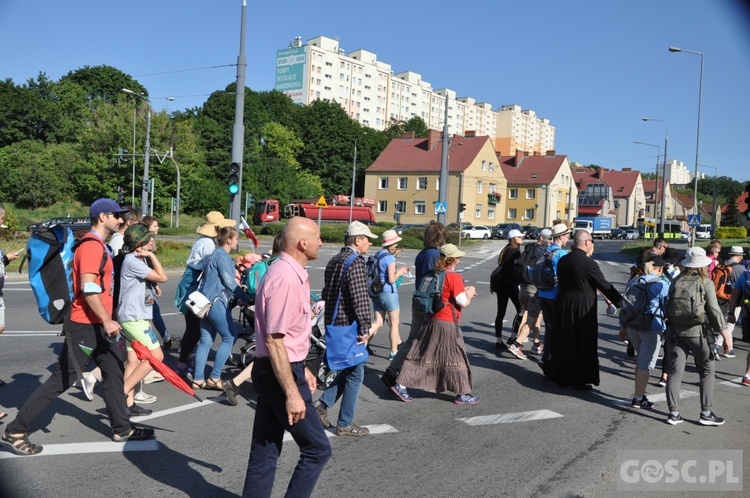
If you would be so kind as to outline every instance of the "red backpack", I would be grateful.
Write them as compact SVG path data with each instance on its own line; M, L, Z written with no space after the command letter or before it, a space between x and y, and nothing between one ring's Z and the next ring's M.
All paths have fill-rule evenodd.
M716 292L717 300L726 301L730 299L733 290L732 273L732 269L719 263L713 270L712 278Z

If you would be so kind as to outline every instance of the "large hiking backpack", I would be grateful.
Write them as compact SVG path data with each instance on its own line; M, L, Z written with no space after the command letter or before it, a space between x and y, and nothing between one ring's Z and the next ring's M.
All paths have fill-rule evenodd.
M43 231L33 231L27 244L27 253L23 259L28 261L29 282L37 302L40 314L47 323L54 324L61 324L68 313L72 302L76 296L73 288L72 271L74 252L79 245L93 239L101 244L100 239L93 237L83 237L77 242L70 228L58 225L54 225ZM107 262L108 254L105 248L99 270L100 278L103 278L104 268ZM23 260L18 271L23 269Z
M732 268L721 264L719 264L713 269L712 278L716 292L717 298L721 301L726 301L730 299L733 290L734 284L732 276Z
M531 272L531 277L533 285L540 290L550 290L556 287L557 283L557 277L553 262L553 254L561 249L558 248L551 251L546 251L535 264Z
M383 283L381 279L379 267L380 260L389 253L381 251L382 253L380 256L376 255L369 257L366 263L366 270L368 281L368 292L371 298L376 297L379 293L383 292Z
M266 273L271 263L279 258L278 256L269 259L265 259L252 264L246 273L245 282L247 289L247 293L255 299L259 287L262 279Z
M659 283L658 279L647 281L640 277L637 281L630 285L623 296L622 305L620 315L621 322L626 326L638 330L647 330L651 329L652 322L655 317L663 317L660 308L654 310L650 309L651 295L651 288L654 284Z
M416 289L413 296L413 306L416 306L423 314L433 315L439 312L446 304L442 299L442 291L445 280L445 270L434 271L424 276Z
M666 317L674 324L690 326L700 325L704 323L706 317L705 312L705 299L702 278L698 275L688 275L682 274L675 279L670 288L669 297L666 313Z
M535 261L534 255L536 251L536 248L540 245L533 243L529 243L524 248L524 250L519 257L515 260L512 268L514 281L521 284L532 284L531 271Z

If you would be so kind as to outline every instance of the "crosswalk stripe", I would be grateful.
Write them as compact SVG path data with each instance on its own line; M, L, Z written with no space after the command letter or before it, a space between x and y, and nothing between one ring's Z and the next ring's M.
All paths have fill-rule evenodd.
M666 392L662 392L657 394L651 395L647 395L649 401L656 402L666 402ZM680 399L691 397L698 396L698 392L686 390L680 390ZM630 405L632 401L632 397L627 399L617 399L612 401L613 404L625 404Z
M563 415L546 409L532 411L493 415L479 416L464 418L458 418L458 420L472 426L501 424L508 423L523 422L546 419L563 417Z
M157 451L160 445L156 439L142 441L131 441L123 443L113 442L97 442L79 443L59 444L43 445L43 450L41 454L30 456L32 457L68 455L75 454L108 453L121 453L135 451ZM0 459L19 458L31 458L27 456L16 455L7 451L2 451L0 454Z
M397 433L398 431L393 427L387 424L375 424L373 425L366 425L360 426L369 429L369 434L371 435L391 433ZM326 436L330 438L336 436L335 434L336 428L330 428L325 430ZM287 432L284 436L283 441L288 442L294 440L291 434Z
M725 385L735 387L746 387L746 386L742 384L742 381L743 377L736 377L738 378L728 380L726 381L720 382L721 385Z

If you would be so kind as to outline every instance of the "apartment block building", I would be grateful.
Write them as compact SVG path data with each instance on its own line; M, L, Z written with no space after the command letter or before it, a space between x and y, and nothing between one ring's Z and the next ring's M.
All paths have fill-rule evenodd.
M526 122L523 126L500 125L500 114L509 124L514 118L510 116L511 111L494 111L491 103L477 101L471 97L459 97L454 90L446 88L435 89L418 73L411 71L393 72L390 64L380 61L375 53L363 50L346 53L337 40L323 36L309 39L304 46L301 37L295 38L287 49L277 50L276 81L275 89L286 94L296 103L306 105L315 100L336 101L353 120L377 130L385 130L392 122L406 121L416 116L421 118L430 129L442 131L446 115L446 101L448 108L448 130L451 135L463 135L473 131L477 136L489 136L494 143L513 144L496 150L502 150L503 154L514 154L517 149L543 153L554 149L554 129L547 120L538 120L534 111L517 109ZM500 133L524 133L518 136L501 135ZM534 148L523 149L527 145Z
M546 118L538 118L534 110L523 110L520 105L503 105L497 113L497 126L495 134L495 147L498 154L505 156L515 155L517 150L544 155L549 151L555 149L555 129Z

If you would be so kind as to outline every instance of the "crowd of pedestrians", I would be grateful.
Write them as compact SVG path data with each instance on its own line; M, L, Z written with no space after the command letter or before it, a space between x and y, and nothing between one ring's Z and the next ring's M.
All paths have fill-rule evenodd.
M334 428L336 436L368 436L368 428L354 422L364 375L364 361L342 368L316 401L313 397L319 381L305 365L310 346L312 308L307 264L317 258L321 244L319 227L309 219L291 218L275 241L274 258L253 297L236 278L235 263L229 254L238 249L237 223L211 211L197 231L201 237L193 244L174 301L186 321L177 364L176 372L192 381L192 388L223 391L234 406L240 384L250 377L258 394L244 496L269 496L285 430L300 448L300 457L287 489L288 493L309 496L332 451L323 429ZM43 448L28 439L29 428L40 412L78 380L89 398L94 379L100 379L114 442L154 438L153 429L131 424L130 417L151 413L136 403L154 402L136 388L152 369L148 361L139 360L129 343L138 339L160 361L171 335L156 335L158 285L168 279L154 251L158 222L153 219L138 220L138 213L101 198L90 207L92 229L76 252L73 265L74 288L79 290L63 328L66 339L55 371L27 400L2 435L2 444L18 455L38 454ZM332 326L357 328L350 347L367 345L387 320L390 328L388 366L380 379L400 401L413 402L409 389L452 394L455 405L478 404L461 324L465 312L479 292L456 271L466 253L448 241L450 235L444 225L432 222L424 232L424 247L415 259L416 286L429 276L441 276L437 310L427 314L413 301L409 336L401 342L398 283L411 269L397 264L400 238L393 229L385 231L375 258L382 291L372 296L365 258L377 236L365 225L355 221L348 226L341 250L326 265L321 301L326 302L324 321ZM524 249L522 234L514 229L496 261L502 272L496 289L495 350L524 360L523 347L530 335L544 376L560 386L586 391L599 384L599 297L612 317L623 304L623 296L604 276L592 256L596 247L590 233L559 222ZM654 408L645 393L663 346L665 351L659 385L665 385L669 424L680 424L680 387L688 354L693 356L700 379L700 425L721 425L725 421L713 412L715 356L714 335L724 355L732 357L732 325L740 321L744 340L750 338L746 289L750 287L750 273L743 265L744 249L732 246L726 265L731 267L734 289L726 303L720 303L710 276L719 263L720 245L712 241L708 251L692 246L681 260L663 238L639 256L625 289L649 283L646 313L652 317L638 328L621 324L621 338L627 341L635 357L632 408ZM221 378L237 334L232 316L232 299L255 304L256 357L253 363L232 380ZM538 271L548 260L555 284L537 287L532 279L519 277L518 262L526 258L534 263L528 272ZM202 320L187 309L188 295L199 289L213 305ZM699 298L694 321L687 320L680 300L686 289ZM502 337L508 300L515 307L508 340ZM207 378L208 357L217 335L222 338ZM742 383L750 386L750 354ZM1 255L0 270L18 255ZM103 250L107 260L103 273L98 272ZM119 337L124 337L126 359L120 354ZM92 362L101 371L80 373ZM116 308L110 288L120 288ZM341 401L336 421L328 413ZM4 318L2 301L0 280L0 319ZM119 282L113 285L116 264ZM113 250L104 242L111 236Z

